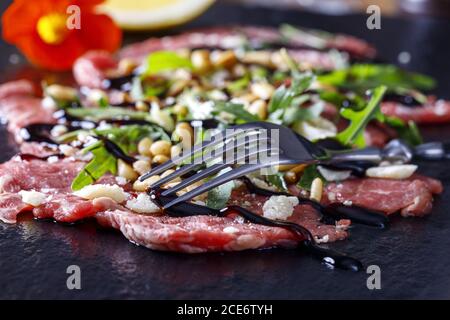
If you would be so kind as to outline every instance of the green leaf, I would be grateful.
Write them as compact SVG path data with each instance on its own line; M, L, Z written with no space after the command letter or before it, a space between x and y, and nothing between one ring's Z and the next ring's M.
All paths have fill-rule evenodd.
M290 86L283 85L277 88L274 93L268 107L269 113L272 113L278 110L282 109L284 110L289 107L293 105L294 99L300 95L308 88L309 88L314 78L312 74L307 73L305 74L298 75L292 79L292 82Z
M338 92L330 91L323 91L323 90L319 92L319 96L321 100L331 103L338 108L350 108L356 110L360 110L364 108L367 102L360 96L356 94L350 95L345 95Z
M123 119L140 120L144 120L151 121L149 113L145 112L140 112L127 109L120 107L109 107L107 108L70 108L66 109L67 114L74 117L87 120L95 121L97 122L102 120L113 119Z
M149 75L157 74L164 71L168 71L183 68L192 69L192 65L190 59L182 57L175 52L171 51L156 51L147 56L146 63L144 74Z
M297 185L301 188L310 191L311 187L312 181L317 178L321 178L323 180L321 181L326 181L317 169L317 165L309 165L304 171Z
M230 181L213 189L208 192L206 204L209 207L215 209L220 209L224 208L227 204L230 198L232 190L235 186L234 181ZM226 169L219 172L218 176L230 170Z
M423 143L423 139L417 126L414 121L410 121L406 122L401 119L394 117L384 116L384 122L391 127L395 129L397 133L399 138L405 141L409 144L414 146Z
M250 77L247 73L246 75L237 80L234 81L228 84L226 87L227 90L232 93L236 93L241 91L248 87L248 86L250 83Z
M322 31L302 29L288 24L282 24L279 29L282 36L283 36L287 43L292 43L292 40L298 39L300 38L307 45L313 48L319 49L323 49L327 47L328 39L333 36L328 33Z
M116 158L107 151L103 144L99 144L94 149L90 150L93 154L93 158L82 170L72 182L71 187L73 191L79 190L88 185L92 184L105 174L109 172L116 175L117 167L117 162Z
M336 139L344 145L354 144L359 147L365 147L364 134L363 136L364 130L368 123L373 119L377 119L383 122L383 117L379 105L387 89L385 86L381 86L374 89L372 96L365 108L359 111L352 110L351 108L347 108L341 109L341 116L350 121L350 123L345 130L342 131L337 134Z
M345 69L336 70L327 74L318 76L318 81L324 84L331 85L348 90L354 90L361 94L367 90L381 85L385 85L389 91L395 91L399 88L408 89L413 89L430 90L435 86L435 82L433 78L417 73L407 72L393 65L365 64L355 64Z
M217 101L214 106L213 115L218 116L221 112L225 112L233 116L234 119L233 122L239 124L249 122L261 121L258 117L252 114L245 110L243 105L234 103L221 101Z
M271 185L275 186L278 190L282 191L286 191L288 190L287 185L284 179L284 173L280 172L275 174L266 176L266 181Z

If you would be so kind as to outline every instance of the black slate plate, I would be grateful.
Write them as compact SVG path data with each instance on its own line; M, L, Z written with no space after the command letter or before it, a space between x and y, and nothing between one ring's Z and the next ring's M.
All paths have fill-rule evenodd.
M432 216L422 219L404 219L394 216L390 229L384 231L358 226L352 229L350 240L331 246L361 259L367 265L375 264L381 267L381 290L369 291L366 286L367 274L363 272L357 274L338 270L330 270L304 254L294 250L272 250L217 254L189 255L157 252L135 246L114 231L100 229L91 223L69 226L42 221L25 220L16 225L0 224L0 298L7 299L23 298L76 299L85 298L228 299L313 299L354 298L358 299L403 298L450 298L450 236L450 216L447 211L450 182L449 162L420 164L422 172L441 179L447 188L436 200ZM372 31L365 29L365 16L328 17L296 12L217 5L190 26L239 23L274 25L284 22L319 28L335 32L344 32L360 36L374 43L380 50L384 58L395 63L399 52L408 50L413 58L407 68L431 74L439 80L440 85L436 91L441 97L450 98L450 73L448 33L450 29L450 23L436 20L398 20L382 18L382 30ZM9 65L8 60L15 49L0 42L1 67L3 80L17 75L35 79L43 74L36 71ZM70 291L66 286L66 270L69 265L79 265L82 273L82 289ZM6 161L16 150L3 128L0 132L0 161ZM450 139L450 129L447 125L424 128L427 139ZM144 38L145 35L128 35L127 42Z

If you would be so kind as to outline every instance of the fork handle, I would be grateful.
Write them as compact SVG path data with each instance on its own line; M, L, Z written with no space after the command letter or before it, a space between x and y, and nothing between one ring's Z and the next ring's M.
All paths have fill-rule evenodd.
M394 161L409 162L411 159L411 155L409 151L403 150L399 150L399 152L391 152L387 149L381 149L374 147L366 147L368 148L350 150L336 151L329 151L331 156L329 162L357 161L368 161L372 162L377 163L384 161L389 161L396 162Z
M367 161L374 162L378 163L384 160L383 153L381 149L373 147L367 147L367 148L351 150L341 150L343 151L328 150L330 155L328 162L334 162L355 161Z

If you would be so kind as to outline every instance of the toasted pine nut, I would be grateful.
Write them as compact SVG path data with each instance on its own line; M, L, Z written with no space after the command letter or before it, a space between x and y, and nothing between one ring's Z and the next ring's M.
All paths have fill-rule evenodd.
M258 116L261 120L265 120L267 117L267 103L263 100L257 100L250 104L249 108L248 106L248 111L253 114Z
M169 160L169 157L168 156L159 154L160 155L155 155L153 158L153 162L157 164L160 164L165 162Z
M137 179L138 177L138 175L130 165L122 160L123 159L119 159L117 164L118 170L118 174L119 176L127 179L128 180L133 181Z
M146 102L142 101L137 101L135 105L136 109L136 110L145 112L149 111L149 106Z
M273 65L272 60L272 56L270 51L250 51L241 56L239 61L250 64L257 64L265 66L272 67Z
M153 156L160 155L170 156L170 152L171 144L169 141L163 140L158 140L160 141L153 142L153 143L150 148L150 151Z
M185 117L187 115L189 111L187 107L183 105L177 104L173 107L173 109L174 113L178 116Z
M136 180L133 185L133 189L136 191L143 192L147 190L151 184L152 184L160 180L160 176L156 175L157 176L152 176L145 180L141 182L140 180Z
M144 156L151 156L150 148L153 143L152 139L151 139L147 137L140 140L140 142L138 144L138 153Z
M160 177L163 178L176 171L172 169L169 169L162 173Z
M272 96L274 92L274 88L271 84L264 82L260 82L258 83L253 83L251 86L251 91L253 94L261 99L265 100L269 100Z
M224 68L229 68L235 65L237 61L237 60L236 56L234 52L230 50L226 50L228 51L219 52L215 52L211 57L212 62L215 67Z
M195 69L200 72L204 72L210 70L212 65L211 64L209 51L207 50L196 50L192 52L191 57L191 62Z
M176 125L174 132L175 135L181 139L183 149L185 150L190 149L193 143L194 139L194 132L192 127L186 122L181 122Z
M291 184L293 184L297 182L297 176L295 172L291 171L287 171L284 175L284 180L285 178L286 183Z
M311 186L310 199L320 202L320 201L322 197L323 187L323 183L321 179L320 178L316 178L312 181Z
M49 86L45 89L45 93L51 97L55 99L62 100L75 100L77 97L77 91L73 88L65 86L54 84Z
M171 147L171 157L172 159L176 157L181 154L182 148L180 145L175 145Z
M128 75L129 74L137 67L137 63L133 60L128 58L125 58L119 61L118 67L119 71L124 75Z
M151 169L151 165L149 161L142 160L138 160L133 163L133 167L135 171L142 175L147 172Z
M291 171L297 174L302 173L305 169L308 166L305 164L299 164L301 165L296 165L292 168L288 170Z

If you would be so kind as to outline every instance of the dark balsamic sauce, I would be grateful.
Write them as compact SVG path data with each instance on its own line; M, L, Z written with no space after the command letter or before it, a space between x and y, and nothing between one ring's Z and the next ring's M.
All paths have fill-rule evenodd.
M410 95L404 94L406 95L400 94L392 93L388 93L384 95L383 101L387 101L400 103L402 105L410 107L417 107L422 105L422 103L417 100L417 99Z
M104 89L112 89L121 90L130 91L128 90L134 77L135 77L135 74L130 74L128 75L118 77L110 78L109 78L103 81L102 85Z
M300 204L307 204L311 206L325 217L324 221L334 225L337 220L344 219L348 219L353 222L370 226L374 226L383 229L387 227L388 223L388 219L384 214L363 208L355 205L347 206L340 203L333 203L326 206L308 198L297 196ZM250 179L243 177L241 179L244 183L249 191L256 194L269 197L275 195L282 195L291 196L293 195L283 192L278 192L261 188L252 183Z
M61 159L65 157L65 155L60 153L57 153L45 156L40 156L32 154L24 153L20 153L16 155L21 158L21 159L26 161L35 160L41 160L46 161L50 158L53 157L57 157Z
M233 214L237 214L243 217L250 222L263 225L286 228L302 237L301 246L307 250L313 257L330 266L346 270L359 271L363 269L362 263L356 259L335 251L321 247L316 244L312 235L307 229L297 224L291 222L270 220L239 206L230 206L220 210L213 209L208 207L186 202L181 202L165 210L170 216L179 217L183 217L195 215L206 215L224 217ZM149 194L156 203L161 207L175 198L172 196L162 196L159 189L148 192Z
M106 149L110 153L117 158L120 159L129 164L133 164L137 159L128 155L115 143L109 139L105 137L102 136L96 137L102 141L103 141L104 145Z

